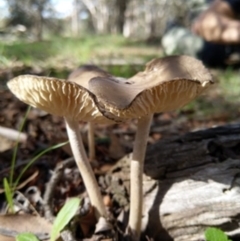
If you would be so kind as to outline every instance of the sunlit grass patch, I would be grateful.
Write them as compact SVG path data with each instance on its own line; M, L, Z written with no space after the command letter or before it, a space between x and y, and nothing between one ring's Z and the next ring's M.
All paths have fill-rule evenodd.
M222 91L222 95L224 96L227 101L232 102L239 103L240 101L240 69L238 70L234 70L230 68L229 68L224 71L219 73L218 77L219 79L219 84L220 86Z
M48 66L57 67L60 65L66 65L77 66L84 63L95 62L105 59L117 59L126 60L127 63L135 62L140 59L144 62L155 57L160 57L160 52L157 47L149 46L145 43L134 45L133 44L132 40L127 39L122 36L116 35L84 35L78 38L53 37L48 40L37 42L32 42L24 40L7 43L0 43L0 51L1 57L0 62L0 66L8 62L20 62L27 65L43 66L44 67Z
M215 84L202 96L185 106L182 110L184 112L192 113L193 119L194 117L201 118L210 117L208 118L216 117L220 117L224 118L229 121L239 119L240 115L240 71L229 68L225 70L222 70L212 71L216 80Z

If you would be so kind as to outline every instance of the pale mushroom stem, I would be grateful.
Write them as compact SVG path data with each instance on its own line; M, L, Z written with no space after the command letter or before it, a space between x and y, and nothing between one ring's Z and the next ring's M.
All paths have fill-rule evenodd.
M95 176L88 160L85 149L84 148L81 135L78 128L78 122L68 118L65 118L67 132L68 134L69 140L76 163L80 172L87 191L92 205L95 208L97 220L100 216L101 217L107 218L107 214L103 201Z
M95 146L95 141L94 134L95 124L92 122L88 122L88 139L89 155L89 159L90 161L94 161L96 159Z
M133 150L130 169L130 212L128 228L130 229L130 233L132 240L136 241L139 240L141 231L141 226L143 199L142 177L143 173L143 168L148 137L153 114L143 117L138 120L137 129Z

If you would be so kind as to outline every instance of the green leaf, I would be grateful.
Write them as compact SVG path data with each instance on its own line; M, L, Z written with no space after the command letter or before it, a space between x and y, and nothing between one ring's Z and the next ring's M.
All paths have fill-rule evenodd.
M70 221L74 216L78 209L80 203L80 199L78 198L72 198L66 202L57 215L56 219L54 221L52 230L51 235L51 239L49 240L54 241L57 237L58 235L63 229Z
M11 214L12 213L14 213L13 197L13 193L12 192L9 184L7 179L5 177L3 180L3 183L5 194L6 199L10 209Z
M226 234L221 230L217 228L207 228L205 232L205 237L206 241L232 241L230 240L229 240Z
M30 233L22 233L16 236L16 241L39 241L39 240L34 234Z

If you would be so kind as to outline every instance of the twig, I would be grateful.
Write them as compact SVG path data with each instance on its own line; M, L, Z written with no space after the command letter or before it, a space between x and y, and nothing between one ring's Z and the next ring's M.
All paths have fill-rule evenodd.
M6 137L6 138L14 141L18 141L22 143L26 141L27 139L27 134L23 133L20 132L13 129L8 128L6 127L0 126L0 135Z
M57 166L53 172L51 178L46 187L46 188L43 199L44 203L44 215L46 219L52 222L54 221L55 217L52 210L52 200L55 188L62 176L65 168L75 163L74 158L68 158L68 159L64 161L57 165ZM67 228L61 232L61 236L64 241L76 241L76 240L73 236L72 231L69 229Z
M52 222L55 218L54 214L53 216L52 205L52 200L54 192L54 190L58 182L61 178L63 174L65 168L70 165L74 163L74 159L72 158L70 158L66 160L57 165L57 166L53 172L50 180L47 184L43 199L44 205L44 215L46 219Z

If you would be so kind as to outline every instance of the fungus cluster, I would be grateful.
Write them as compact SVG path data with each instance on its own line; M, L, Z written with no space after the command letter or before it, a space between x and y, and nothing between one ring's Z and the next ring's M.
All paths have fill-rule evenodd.
M84 149L81 136L78 129L78 121L85 121L91 123L106 123L123 122L130 119L138 119L137 130L131 159L130 188L130 214L128 227L128 231L134 241L140 239L142 208L142 178L144 158L146 149L148 135L153 114L165 111L170 111L175 110L183 106L201 94L209 85L213 83L211 75L201 62L191 57L185 56L172 56L159 59L155 59L148 63L144 71L138 73L129 79L117 78L102 70L96 67L90 66L85 66L75 71L69 76L68 80L63 80L47 77L40 77L28 75L23 75L13 79L8 82L8 87L19 99L28 104L46 111L52 114L65 117L66 127L74 157L83 179L84 183L92 204L96 211L97 218L102 217L108 218L107 213L102 200L98 185Z

